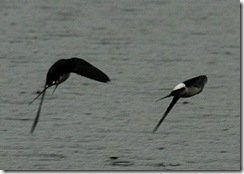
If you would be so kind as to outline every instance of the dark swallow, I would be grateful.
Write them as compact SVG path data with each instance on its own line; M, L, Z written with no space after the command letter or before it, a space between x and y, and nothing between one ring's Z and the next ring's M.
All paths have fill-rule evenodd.
M172 90L170 94L156 101L158 101L168 97L173 97L172 101L165 112L163 116L160 120L155 128L154 127L153 133L155 133L167 115L176 103L180 98L186 98L191 97L195 95L200 93L203 90L204 86L207 82L207 80L208 80L206 75L202 75L185 81L176 85L174 89Z
M100 82L104 82L105 83L110 81L109 77L104 73L100 70L86 61L82 59L73 57L75 58L65 59L61 59L59 60L50 67L46 76L46 82L43 90L38 94L36 98L32 99L34 100L30 102L30 104L34 102L40 95L42 95L38 111L35 119L31 129L31 133L33 133L38 121L41 110L41 108L46 90L50 87L55 85L54 92L58 86L60 84L66 80L67 80L71 72L72 73L76 73L80 75Z

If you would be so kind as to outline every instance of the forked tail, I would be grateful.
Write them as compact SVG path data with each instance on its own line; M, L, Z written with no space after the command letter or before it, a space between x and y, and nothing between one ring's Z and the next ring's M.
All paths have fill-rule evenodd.
M38 120L39 120L39 116L40 114L43 101L45 94L47 88L45 88L41 93L42 95L40 103L37 114L31 129L30 133L33 133L37 124ZM38 97L40 96L39 94Z
M48 87L45 87L35 98L27 105L31 105L39 96L45 92Z
M157 100L154 102L157 102L161 100L172 96L170 93L169 95L168 95Z
M170 111L179 99L179 97L174 97L172 101L168 107L162 118L160 120L156 126L153 131L153 133L155 133L165 118Z

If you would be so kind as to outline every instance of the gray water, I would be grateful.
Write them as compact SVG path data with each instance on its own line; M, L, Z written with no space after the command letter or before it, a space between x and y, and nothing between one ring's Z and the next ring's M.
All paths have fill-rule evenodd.
M78 0L41 1L23 0L0 0L0 67L1 71L0 80L1 85L0 120L0 169L7 170L240 170L240 8L239 1L227 0L127 0L123 1L105 0L101 1L93 0L82 1ZM39 105L39 99L29 106L27 105L43 87L47 71L54 62L62 58L76 57L85 59L109 75L111 82L107 84L101 83L72 74L68 80L59 86L52 96L52 88L47 90L39 122L33 135L29 133ZM208 81L202 93L188 99L180 99L154 135L152 131L171 101L170 97L160 102L154 101L168 94L176 84L202 74L208 75Z

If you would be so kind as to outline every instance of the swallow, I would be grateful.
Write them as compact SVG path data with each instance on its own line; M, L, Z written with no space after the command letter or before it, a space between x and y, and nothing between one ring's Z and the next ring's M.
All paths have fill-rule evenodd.
M54 63L50 68L46 76L46 80L44 88L37 96L37 97L32 100L29 104L33 103L40 95L42 95L38 110L33 124L30 132L33 133L39 119L40 113L46 90L51 87L55 85L53 92L54 94L54 92L58 86L58 85L62 83L68 79L70 75L70 73L75 73L82 76L101 82L106 83L110 81L110 78L103 72L88 62L80 58L72 57L74 58L66 59L61 59Z
M181 83L180 83L174 87L170 94L166 95L166 96L161 98L158 100L156 101L159 101L169 97L173 97L173 98L170 104L165 112L163 116L159 121L155 128L154 127L153 133L155 133L159 127L170 111L180 98L186 98L191 97L200 93L201 93L204 87L208 80L206 75L201 75L188 80L187 80Z

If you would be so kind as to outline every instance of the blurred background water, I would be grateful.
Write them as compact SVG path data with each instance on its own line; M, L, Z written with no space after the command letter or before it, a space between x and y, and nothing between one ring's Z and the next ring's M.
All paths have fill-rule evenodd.
M110 0L69 0L50 1L14 0L0 0L0 70L1 95L0 110L0 168L4 170L240 170L240 1L220 0L139 0L114 1ZM112 81L107 85L87 79L74 74L52 94L52 89L47 92L39 122L33 136L29 132L39 106L39 99L28 107L29 103L43 87L47 71L54 62L62 58L69 58L75 56L85 59L109 75ZM188 99L181 99L167 117L155 135L151 133L153 129L172 99L154 102L159 98L168 94L177 83L202 74L208 75L208 82L201 94Z

